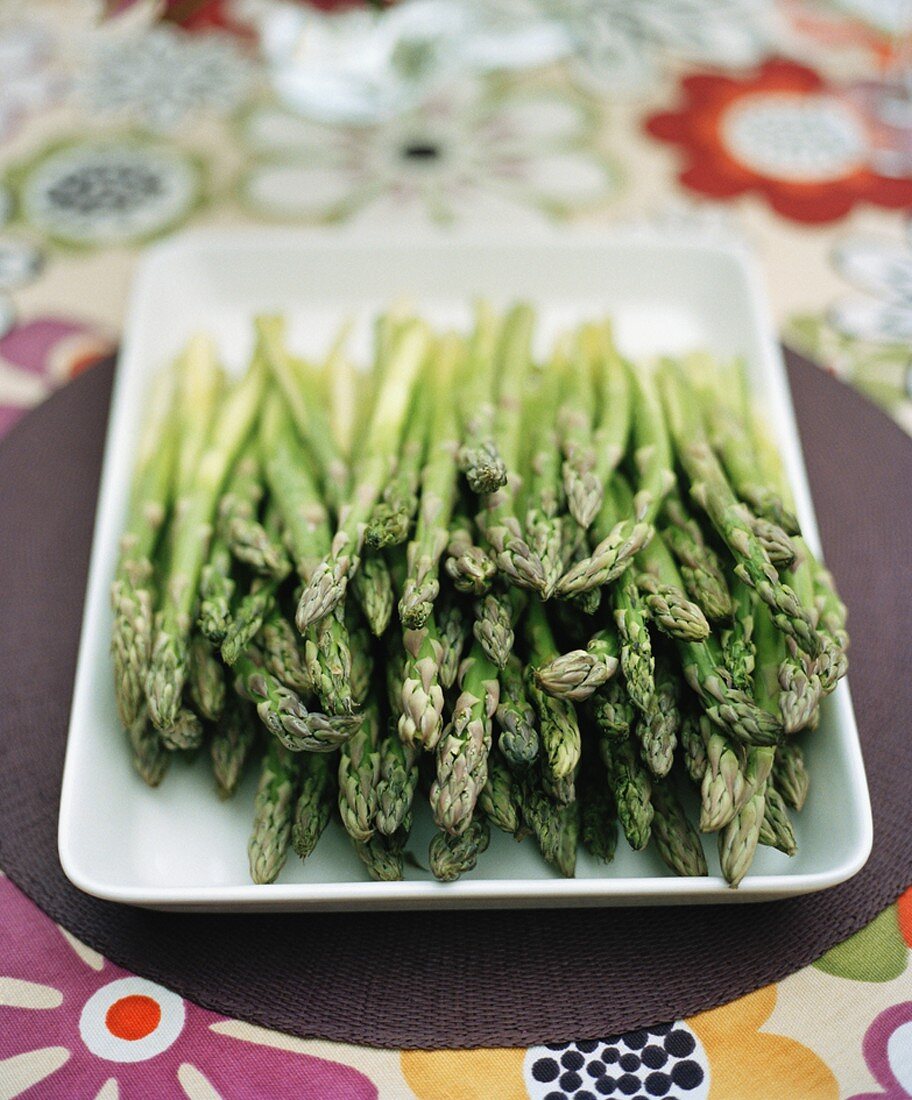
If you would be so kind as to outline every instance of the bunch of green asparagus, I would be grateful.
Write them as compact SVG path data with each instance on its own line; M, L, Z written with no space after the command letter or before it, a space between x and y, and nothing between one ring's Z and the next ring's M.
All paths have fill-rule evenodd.
M846 671L846 614L829 575L801 537L779 455L750 398L740 366L695 356L635 368L617 353L608 323L587 324L561 338L542 361L533 355L534 311L520 303L501 316L480 304L468 336L439 331L396 309L375 322L372 363L346 397L344 382L353 378L344 335L318 366L290 354L281 317L257 318L252 363L239 380L228 380L208 339L199 337L153 382L113 588L113 658L117 704L139 775L158 785L174 756L208 752L218 794L232 796L248 763L260 768L248 857L254 882L273 882L291 850L306 859L335 814L374 879L401 879L406 857L446 882L473 868L494 827L536 842L546 862L573 876L579 842L600 862L613 860L620 831L633 849L653 848L678 875L708 875L700 833L716 832L721 872L732 886L742 881L759 844L796 851L790 812L802 809L809 781L798 733L816 727L822 699ZM426 855L407 851L418 792L428 802L437 830Z

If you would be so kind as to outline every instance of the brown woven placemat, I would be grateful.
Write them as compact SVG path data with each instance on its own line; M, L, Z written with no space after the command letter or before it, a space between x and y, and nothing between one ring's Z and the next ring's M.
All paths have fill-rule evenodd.
M58 794L112 367L99 367L70 385L22 422L0 447L0 867L53 918L112 960L217 1011L296 1034L397 1048L519 1045L604 1036L711 1008L795 971L868 922L912 881L912 831L909 826L912 600L912 444L891 421L848 388L791 356L791 377L826 553L852 611L852 684L874 806L875 838L872 859L855 879L830 891L784 902L720 907L258 916L168 915L100 902L77 891L63 877L55 851Z

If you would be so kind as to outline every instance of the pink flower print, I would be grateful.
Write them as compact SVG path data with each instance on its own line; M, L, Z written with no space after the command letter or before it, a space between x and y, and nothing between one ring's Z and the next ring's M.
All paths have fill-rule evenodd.
M879 1014L870 1025L863 1040L863 1052L868 1068L883 1088L882 1092L857 1094L849 1100L909 1100L912 1096L912 1001L906 1001L893 1006Z
M344 1097L348 1100L376 1100L377 1088L360 1072L335 1062L239 1040L212 1029L225 1019L201 1008L161 986L120 969L60 931L7 880L0 877L0 1076L4 1097L75 1097L98 1100L157 1098L215 1095L231 1100L259 1098L309 1100Z

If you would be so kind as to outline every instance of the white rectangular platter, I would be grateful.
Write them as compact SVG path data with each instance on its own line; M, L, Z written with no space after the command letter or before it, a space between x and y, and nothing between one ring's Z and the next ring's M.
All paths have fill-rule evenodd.
M251 349L251 318L258 312L284 311L289 320L289 346L301 355L324 353L339 322L354 317L365 351L371 317L400 297L437 322L469 327L471 300L482 294L501 306L523 297L537 307L543 345L570 322L609 314L622 351L634 357L696 349L745 357L753 386L763 397L790 473L805 536L820 549L785 373L761 285L751 260L738 246L645 232L575 235L390 238L355 238L283 230L198 232L163 243L147 253L136 276L111 409L64 774L59 829L59 852L64 872L78 888L102 898L155 908L224 911L704 903L767 900L819 890L849 878L863 866L872 844L871 810L848 685L843 681L825 704L819 731L804 739L813 784L807 805L795 821L799 851L795 858L761 847L746 881L735 892L717 874L701 879L676 879L653 852L633 853L621 838L616 860L606 868L580 852L576 879L563 879L546 866L532 843L518 844L497 831L475 871L454 884L439 884L416 865L400 883L370 882L340 826L333 823L306 864L291 856L277 883L260 887L249 882L246 851L255 777L250 774L232 802L219 802L203 755L192 765L177 761L159 790L149 790L133 772L115 710L109 652L110 613L108 595L126 503L135 443L150 375L170 359L194 331L212 332L228 367L240 370ZM410 848L423 864L433 826L427 813L418 816ZM715 837L705 838L709 866L716 869Z

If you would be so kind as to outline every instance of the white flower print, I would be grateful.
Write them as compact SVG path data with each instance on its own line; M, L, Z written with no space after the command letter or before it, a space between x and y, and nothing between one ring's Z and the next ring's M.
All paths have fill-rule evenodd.
M828 318L835 329L847 336L879 343L907 343L912 341L912 218L906 224L904 241L895 241L851 238L834 249L833 261L837 269L846 279L868 295L864 298L848 298L832 305Z

